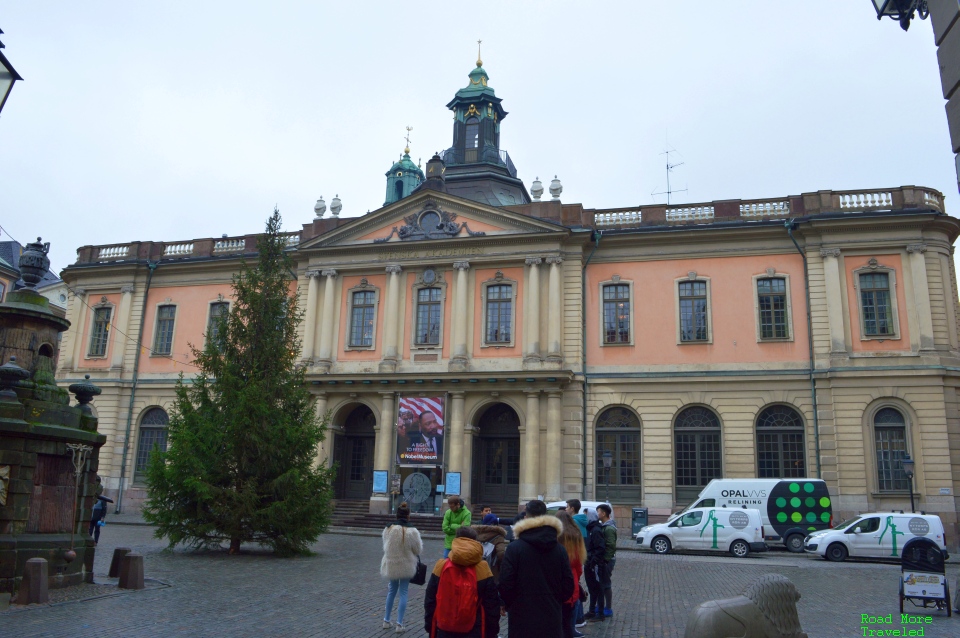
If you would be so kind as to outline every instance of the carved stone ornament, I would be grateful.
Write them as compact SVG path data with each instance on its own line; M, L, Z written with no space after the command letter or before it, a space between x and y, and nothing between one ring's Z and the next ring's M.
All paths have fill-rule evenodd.
M546 257L546 263L551 264L562 264L563 260L562 256L556 255Z
M101 296L99 303L97 304L98 306L103 305L108 305L108 298L105 296Z
M121 295L122 294L132 294L135 290L134 286L132 285L126 285L120 288Z
M878 260L875 258L871 258L868 262L867 267L871 269L875 270L880 267Z
M689 280L696 280L697 278L697 272L693 271L689 271L687 274Z
M321 275L324 277L331 277L336 278L338 274L336 270L334 269L325 269L321 271Z
M776 273L776 269L772 267L768 267L765 271L767 275L771 277L775 275Z
M457 270L470 270L470 263L467 261L458 261L453 263L453 268Z
M385 269L386 273L391 274L400 274L402 270L401 265L388 265Z
M911 244L906 247L907 253L925 253L927 250L927 246L924 244Z
M619 284L621 280L621 276L619 274L615 274L611 277L611 281L615 284Z
M494 280L498 282L502 281L504 279L504 275L501 270L497 270L494 276Z
M484 236L486 232L470 230L467 222L456 222L457 214L444 211L434 202L428 200L421 211L404 217L405 225L400 227L395 226L387 237L375 239L373 243L384 243L388 241L396 234L401 241L431 239L448 239L458 236L461 230L466 230L469 236Z
M0 466L0 505L6 505L7 499L8 487L10 479L10 473L11 469L9 465Z
M368 280L365 278L361 278L361 279L357 287L358 288L366 288L370 287Z
M541 264L543 260L539 257L527 257L525 260L525 264L531 266L536 266Z
M432 286L444 284L446 283L442 272L431 268L427 268L416 275L416 284L421 285Z
M838 248L822 248L820 251L820 255L822 258L831 257L838 258L842 251Z

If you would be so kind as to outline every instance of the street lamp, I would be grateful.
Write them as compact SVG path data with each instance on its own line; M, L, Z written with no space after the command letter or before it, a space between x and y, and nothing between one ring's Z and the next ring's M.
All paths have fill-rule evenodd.
M915 462L910 458L909 454L906 454L901 461L902 468L906 477L908 478L910 490L911 512L915 514L915 509L913 491L913 481L915 466Z
M902 28L905 31L909 29L910 22L916 11L921 19L926 19L929 14L929 10L927 6L927 0L872 0L879 20L886 16L899 21Z
M1 112L14 83L22 79L0 50L0 110ZM0 49L5 47L0 41ZM3 34L2 30L0 30L0 34Z
M602 456L602 460L605 470L606 478L605 501L609 502L609 488L610 470L613 460L612 452L608 449L603 451Z

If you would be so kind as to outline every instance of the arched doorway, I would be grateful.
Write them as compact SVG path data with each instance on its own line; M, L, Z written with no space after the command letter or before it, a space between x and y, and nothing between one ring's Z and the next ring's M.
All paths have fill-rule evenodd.
M334 443L334 458L339 468L335 488L335 494L337 499L368 499L372 492L376 417L368 406L359 405L348 414L344 422L343 433L336 436Z
M486 505L510 505L513 510L519 501L520 455L519 416L509 405L499 403L489 407L478 420L479 437L474 448L473 479L474 490L474 502Z

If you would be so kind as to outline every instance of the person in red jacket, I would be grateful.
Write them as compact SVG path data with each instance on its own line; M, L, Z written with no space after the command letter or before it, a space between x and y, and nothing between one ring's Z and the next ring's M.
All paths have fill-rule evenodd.
M580 578L583 572L583 565L586 558L586 550L582 534L579 527L568 512L563 509L556 514L562 525L562 531L559 537L559 541L566 551L573 576L573 588L569 599L564 602L562 610L563 638L580 638L584 636L576 627L576 606L580 596Z

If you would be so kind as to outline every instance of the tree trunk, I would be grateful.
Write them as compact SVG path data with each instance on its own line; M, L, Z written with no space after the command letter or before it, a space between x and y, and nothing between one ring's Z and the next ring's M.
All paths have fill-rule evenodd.
M229 552L230 555L238 554L240 550L241 540L239 537L232 537Z

